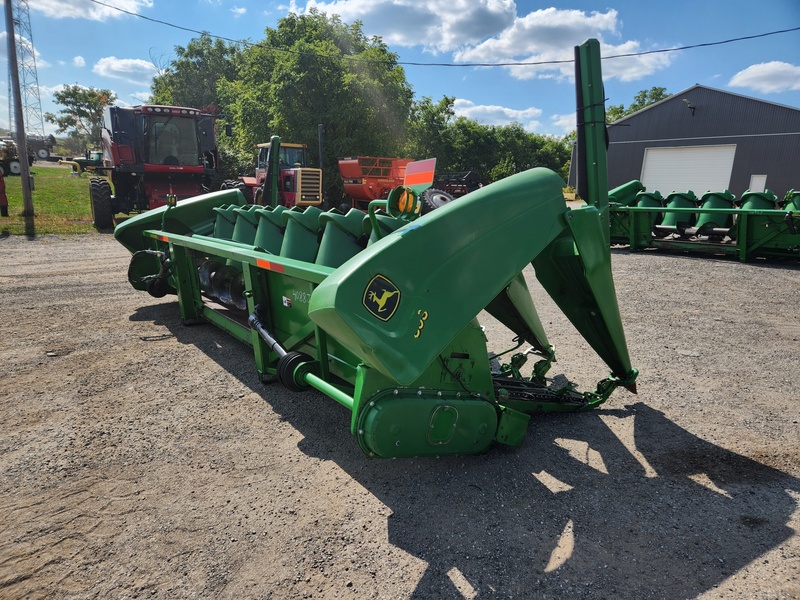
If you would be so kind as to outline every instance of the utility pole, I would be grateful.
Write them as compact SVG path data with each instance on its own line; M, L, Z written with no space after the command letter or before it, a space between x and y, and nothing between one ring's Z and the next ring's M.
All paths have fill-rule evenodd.
M14 113L17 149L18 149L23 199L23 217L32 218L34 214L34 210L30 182L30 174L27 151L27 141L24 121L17 59L15 30L12 13L11 0L5 0L4 4L6 21L7 40L8 66L12 84L12 92L14 99Z

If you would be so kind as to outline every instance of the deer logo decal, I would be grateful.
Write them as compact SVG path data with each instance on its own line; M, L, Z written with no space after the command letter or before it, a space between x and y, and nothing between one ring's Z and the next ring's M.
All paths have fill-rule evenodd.
M383 321L388 321L394 314L400 301L400 291L389 279L381 275L375 275L365 289L362 302L365 308L374 316Z

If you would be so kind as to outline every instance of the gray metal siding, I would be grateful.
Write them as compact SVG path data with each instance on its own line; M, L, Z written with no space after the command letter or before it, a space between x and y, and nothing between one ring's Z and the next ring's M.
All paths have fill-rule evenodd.
M699 86L695 86L617 122L609 127L609 188L613 188L626 182L640 177L645 148L726 144L737 144L737 150L729 189L739 197L748 188L751 174L767 174L767 187L781 196L789 189L800 189L800 110ZM694 117L683 99L687 99L695 108Z

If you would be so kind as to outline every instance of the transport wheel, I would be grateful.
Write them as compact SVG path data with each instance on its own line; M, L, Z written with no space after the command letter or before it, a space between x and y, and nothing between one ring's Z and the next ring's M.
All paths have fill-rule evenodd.
M7 177L9 174L9 170L7 164L3 162L4 163L0 163L0 172L2 172L2 177Z
M289 352L278 361L277 368L278 381L289 390L297 392L306 390L309 386L298 383L295 377L295 372L298 366L303 363L314 360L306 354L297 352Z
M9 170L12 175L20 175L21 173L21 166L19 160L16 160L16 159L9 162Z
M443 191L433 188L429 188L423 192L422 199L422 214L425 214L434 210L456 199L451 195Z
M40 159L44 160L48 159L50 155L50 151L46 148L39 148L36 152L36 156Z
M90 179L90 202L91 206L93 223L96 229L101 230L113 228L113 212L110 186L105 179L97 178Z

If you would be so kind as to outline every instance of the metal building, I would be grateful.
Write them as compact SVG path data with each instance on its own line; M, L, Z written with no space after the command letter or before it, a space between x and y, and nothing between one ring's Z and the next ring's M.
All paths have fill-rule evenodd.
M759 191L770 189L781 198L788 189L800 189L800 109L768 102L700 85L696 85L615 122L609 126L608 176L610 189L637 178L651 191L658 190L665 196L670 192L692 190L699 196L708 190L719 191L728 189L739 198L746 190Z

